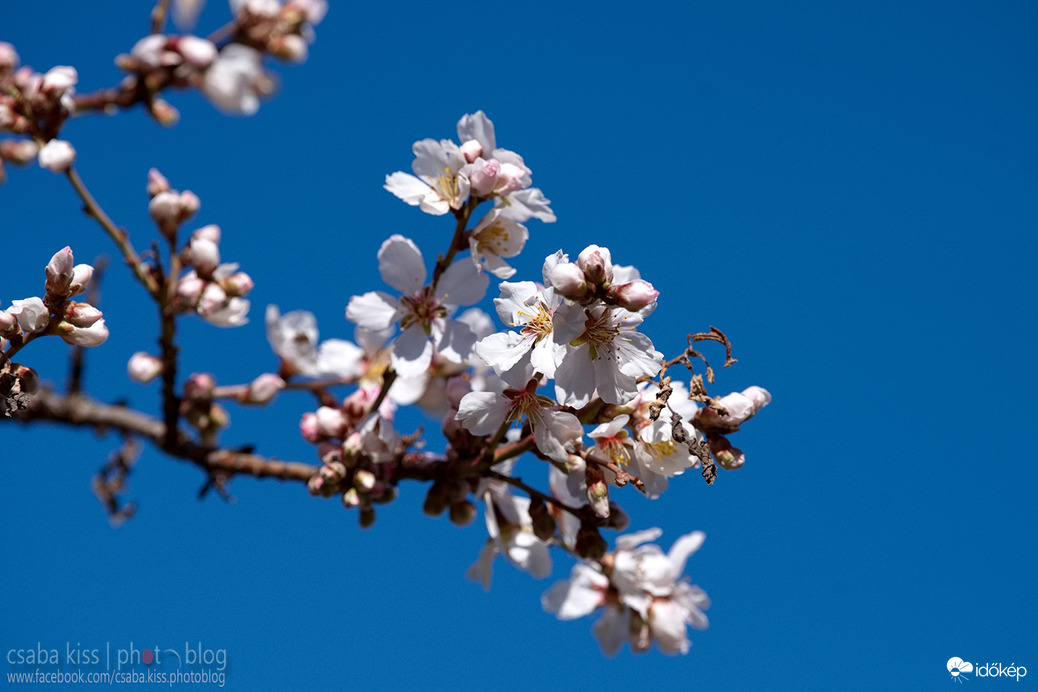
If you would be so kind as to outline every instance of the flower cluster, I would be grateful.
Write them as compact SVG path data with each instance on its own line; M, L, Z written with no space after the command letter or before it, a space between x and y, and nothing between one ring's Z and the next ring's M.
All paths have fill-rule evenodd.
M58 335L68 344L88 347L100 345L108 338L109 332L100 310L86 302L79 302L71 299L86 290L93 276L93 267L86 264L75 264L71 248L65 247L54 255L45 267L45 292L43 297L35 296L21 300L13 300L11 307L0 311L0 350L6 350L10 345L19 348L36 337L46 335Z
M175 307L178 312L195 313L210 323L222 327L239 326L246 323L250 302L244 298L253 288L253 281L247 273L238 270L239 265L235 263L221 263L220 250L221 230L217 225L211 224L195 230L180 253L179 264L190 269L179 276L175 290ZM149 173L148 190L150 197L149 212L161 233L174 242L181 225L195 214L201 205L198 197L189 191L181 192L171 189L167 180L153 168Z
M656 544L646 544L662 535L661 529L655 528L616 538L616 551L606 554L596 563L581 563L574 566L569 580L555 584L542 598L542 606L562 620L579 618L602 609L602 615L592 629L606 655L614 656L627 640L635 653L648 651L654 641L662 652L669 654L687 653L690 646L686 628L706 629L708 621L703 611L711 604L705 592L682 577L687 559L700 548L705 538L703 532L693 532L678 539L666 555Z

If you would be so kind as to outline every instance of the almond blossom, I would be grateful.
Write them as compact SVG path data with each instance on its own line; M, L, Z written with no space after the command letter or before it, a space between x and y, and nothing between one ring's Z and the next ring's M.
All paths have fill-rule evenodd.
M385 282L403 294L399 298L378 290L351 298L346 310L346 318L365 329L380 331L399 323L401 333L394 342L391 360L394 369L402 376L416 376L427 371L435 352L452 362L460 363L468 358L476 337L467 324L450 318L457 306L478 302L485 293L490 278L468 260L453 263L443 274L435 286L425 286L426 270L421 253L413 241L395 233L382 244L378 253L380 274Z
M678 538L667 555L655 544L641 545L659 537L663 532L657 528L617 537L615 553L605 555L598 563L579 563L574 566L569 580L557 583L541 599L545 610L564 620L583 617L602 607L605 611L592 629L606 655L614 656L628 639L635 654L647 651L655 640L660 650L668 654L688 653L690 645L687 635L687 626L705 630L709 622L703 611L710 606L710 601L704 591L681 576L688 558L700 548L706 536L701 532L694 532Z

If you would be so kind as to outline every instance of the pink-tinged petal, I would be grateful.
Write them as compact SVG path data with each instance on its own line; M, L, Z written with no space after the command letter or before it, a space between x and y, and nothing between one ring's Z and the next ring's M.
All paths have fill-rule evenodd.
M352 297L346 309L346 319L356 324L362 328L375 331L387 329L398 319L400 312L400 306L397 300L391 296L381 291L375 291Z
M476 339L475 335L467 324L454 320L447 320L443 323L441 332L436 342L437 352L449 361L456 363L461 363L467 360L471 354Z
M576 564L573 569L569 580L556 583L541 598L543 610L554 614L561 620L575 619L587 615L604 603L605 589L608 585L608 578L596 570L584 564Z
M411 206L418 206L426 197L431 189L424 181L412 175L399 171L387 176L384 188Z
M426 276L426 270L421 252L412 240L398 234L394 234L381 245L378 255L380 275L387 284L406 295L412 295L423 286Z
M510 412L511 402L501 395L490 392L470 392L462 398L455 419L461 421L463 426L474 435L488 435L494 433L503 423Z
M679 538L673 545L668 554L668 559L670 560L674 576L676 577L684 572L687 559L699 549L705 540L705 533L698 531L694 531Z
M629 551L639 545L658 538L663 534L662 529L655 527L641 531L627 534L617 537L615 542L617 550Z
M403 332L394 343L394 348L391 358L392 364L397 373L405 377L413 377L421 375L427 371L433 357L433 345L419 325L413 325Z
M477 140L482 147L484 156L489 157L496 148L496 140L494 127L492 121L480 110L473 114L466 114L459 121L457 125L457 131L460 142L465 142L469 140Z
M449 266L440 279L437 290L440 298L443 303L451 305L469 305L479 302L485 296L489 281L489 276L468 260L462 259Z
M605 656L612 657L616 655L628 637L630 628L630 610L620 611L610 606L601 617L593 626L593 633L598 641Z

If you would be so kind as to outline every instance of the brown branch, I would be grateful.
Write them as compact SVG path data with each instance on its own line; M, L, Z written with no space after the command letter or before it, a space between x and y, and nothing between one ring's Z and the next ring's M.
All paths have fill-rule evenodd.
M110 430L147 439L169 456L194 463L209 473L240 474L263 478L306 482L319 470L318 466L297 462L282 461L253 454L224 449L211 449L180 435L172 446L165 446L166 427L161 420L129 408L105 404L81 395L62 396L43 389L33 396L26 410L16 413L14 417L24 423L46 421L75 426L90 427L102 433Z

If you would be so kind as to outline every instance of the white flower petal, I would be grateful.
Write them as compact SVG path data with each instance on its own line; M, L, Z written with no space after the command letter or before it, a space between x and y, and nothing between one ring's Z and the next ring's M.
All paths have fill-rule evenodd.
M351 297L346 310L346 319L367 330L378 331L387 329L397 320L400 313L400 306L397 300L391 296L381 291L375 291Z
M426 270L421 252L412 240L398 234L394 234L382 244L378 253L379 267L380 274L385 283L406 295L413 295L423 286L426 276Z

